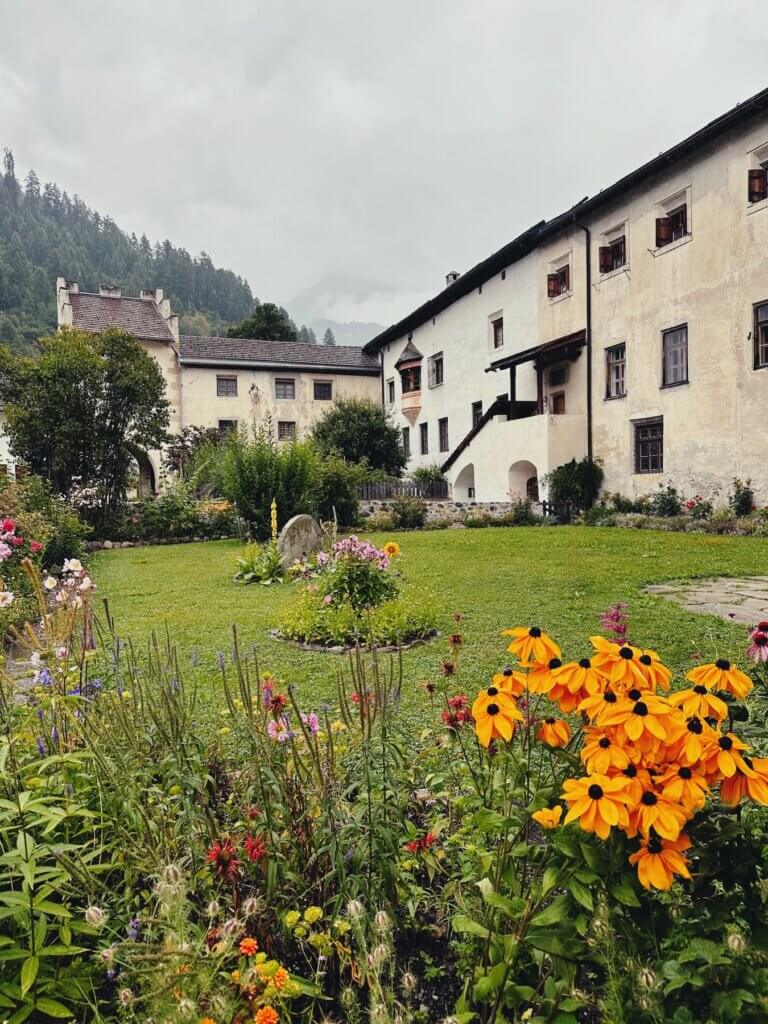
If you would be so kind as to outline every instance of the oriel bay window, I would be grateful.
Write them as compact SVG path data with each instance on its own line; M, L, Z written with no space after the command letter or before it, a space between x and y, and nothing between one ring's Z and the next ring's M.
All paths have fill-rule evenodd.
M623 343L606 349L606 369L607 373L606 384L606 398L610 399L624 397L626 393L626 347Z
M764 368L768 367L768 301L755 305L754 312L754 365L755 369Z
M663 417L652 419L637 421L633 424L634 432L634 473L663 473Z
M667 387L688 383L688 345L687 326L685 324L662 332L663 362L662 387Z
M421 391L421 364L410 364L403 366L400 370L402 394L408 394Z

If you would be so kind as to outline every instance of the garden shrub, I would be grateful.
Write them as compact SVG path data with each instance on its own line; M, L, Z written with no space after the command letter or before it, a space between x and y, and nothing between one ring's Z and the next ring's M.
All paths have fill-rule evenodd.
M489 527L499 522L489 513L483 510L475 510L465 515L462 520L463 524L468 528L472 529Z
M432 484L445 481L446 478L439 464L434 464L426 467L418 467L411 471L410 475L412 480L418 485L427 488Z
M550 472L546 478L550 501L574 504L583 509L590 507L598 497L604 476L604 472L599 462L585 458L580 461L573 459Z
M419 499L410 497L401 496L393 500L391 506L391 511L394 522L396 528L405 529L417 529L423 527L425 522L427 507L425 503Z
M621 528L642 529L655 525L648 515L640 513L625 513L616 515L616 526Z
M522 498L512 503L512 508L503 518L504 525L527 526L540 524L543 518L533 514L531 500Z
M650 507L650 514L659 517L670 517L679 516L682 511L682 501L676 489L670 485L664 486L660 484L658 489L651 498Z
M339 526L344 527L355 526L358 516L358 486L366 476L365 469L354 465L350 465L338 456L327 456L320 461L317 503L317 512L322 520L331 520L335 518Z
M733 483L733 489L729 497L728 502L730 509L736 517L750 516L755 509L754 498L754 492L751 486L751 479L744 482L738 478L734 478Z
M247 584L256 583L267 585L282 581L283 573L280 551L275 540L271 540L263 544L249 542L241 555L236 558L236 572L234 576L234 581Z
M23 517L27 514L35 514L37 524L41 522L45 525L33 525L32 529L41 534L45 542L41 560L44 567L61 567L67 558L78 558L82 553L83 539L89 535L89 528L65 500L54 493L49 483L42 478L32 475L22 481L14 482L7 480L0 486L0 514Z
M304 592L286 611L280 621L280 635L285 638L311 644L346 647L361 644L391 645L430 637L435 632L435 614L433 609L427 606L414 607L401 600L384 601L365 615L358 615L349 604L327 605L310 592Z
M365 521L365 525L367 529L373 532L386 532L395 528L395 520L391 513L384 511L377 511L368 516Z

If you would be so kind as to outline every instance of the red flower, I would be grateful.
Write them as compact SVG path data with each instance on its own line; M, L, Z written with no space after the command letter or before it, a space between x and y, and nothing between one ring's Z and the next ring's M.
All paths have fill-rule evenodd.
M245 814L248 820L252 821L259 817L261 813L261 809L255 805L251 805L246 809Z
M14 533L16 528L16 523L14 519L8 518L4 518L0 524L0 528L3 533Z
M462 646L464 641L462 634L458 633L454 633L449 636L448 640L449 644L453 647L458 647Z
M237 849L230 838L226 837L214 842L208 852L207 859L213 865L218 878L233 881L239 877L241 870L240 862L237 856Z
M266 856L267 852L267 847L265 842L261 837L247 836L243 842L243 848L248 859L252 862L256 862Z
M452 697L448 698L448 704L451 709L455 711L461 711L465 709L469 706L469 700L467 696L463 694L459 694Z
M33 540L30 543L30 548L32 552L36 554L41 552L43 549L43 545L39 541Z
M447 677L454 676L456 669L455 663L451 661L443 661L441 665L441 670L443 675Z
M275 712L281 712L287 705L287 699L283 694L277 693L271 697L269 703L270 709Z
M405 848L410 852L416 854L420 854L431 848L437 841L437 836L430 831L418 839L412 840L405 844Z
M9 539L12 546L19 547L24 544L24 538L20 536L14 536Z

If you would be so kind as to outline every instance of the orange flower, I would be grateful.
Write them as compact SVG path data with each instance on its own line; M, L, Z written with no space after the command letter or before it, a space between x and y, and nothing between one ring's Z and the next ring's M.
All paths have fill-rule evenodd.
M571 730L569 724L563 720L547 717L543 722L536 734L537 739L551 747L561 747L566 745L570 739L571 735Z
M492 685L496 687L503 692L514 697L520 696L526 690L526 678L525 674L514 671L511 667L506 667L502 672L494 674L492 678Z
M696 684L701 684L712 690L722 690L730 693L738 699L742 699L748 695L754 685L750 677L740 670L729 661L725 659L718 659L715 663L698 666L687 673L687 678Z
M475 729L478 739L483 746L488 747L492 740L497 739L510 740L514 732L515 722L524 720L522 715L511 698L502 692L497 687L491 686L479 694L472 707L472 715L476 724Z
M641 670L650 688L654 693L658 686L668 691L672 674L671 670L662 664L658 654L652 650L643 650L639 658Z
M604 717L616 708L619 698L611 689L607 689L602 693L598 693L583 699L578 706L578 710L586 714L591 722L602 725Z
M645 790L638 803L630 813L630 827L627 835L635 835L638 831L645 836L650 835L652 829L664 838L672 840L677 838L691 815L683 806L656 792L652 787Z
M267 1005L258 1009L254 1017L254 1024L278 1024L279 1016L276 1010L271 1006Z
M287 970L283 966L279 967L270 980L272 985L278 990L281 991L288 985L290 978Z
M733 775L723 780L720 787L721 800L729 806L734 807L746 796L763 805L768 805L768 758L759 758L751 759L745 755L742 759L749 772L744 772L739 767Z
M558 682L568 689L572 693L580 693L584 696L598 694L605 689L607 680L605 674L595 667L589 658L584 658L576 662L570 662L563 665L558 673Z
M560 657L553 657L546 662L534 664L525 678L527 689L533 693L549 693L553 688L562 665Z
M200 1020L200 1024L216 1024L216 1021L209 1017L205 1017Z
M739 769L747 775L750 771L740 753L749 749L747 745L731 732L723 736L719 736L709 750L706 760L702 765L705 774L712 778L718 774L730 779Z
M533 812L531 816L543 829L554 829L559 825L563 810L562 806L558 804L553 808L546 808Z
M644 672L644 667L640 663L641 650L628 644L618 644L599 636L594 636L589 638L596 652L591 659L591 664L606 675L612 687L618 691L636 686L643 689L648 688L648 682Z
M672 765L657 781L665 797L674 802L682 805L690 812L695 812L704 806L709 788L709 784L704 776L698 773L691 767L684 765Z
M668 737L667 760L674 762L681 762L691 765L695 765L706 756L717 739L717 733L705 722L697 716L693 716L683 723L673 724Z
M251 956L255 954L258 950L258 943L253 937L247 937L242 939L239 945L239 950L242 955Z
M516 656L522 665L527 666L532 662L541 664L546 663L553 657L561 658L561 650L555 642L537 626L526 628L519 627L502 631L502 635L511 636L515 638L508 647L508 651Z
M637 865L639 882L647 889L667 890L671 888L675 875L690 879L687 859L683 856L681 851L689 849L691 844L687 834L683 833L674 840L665 839L655 835L645 838L641 843L640 849L629 857L630 864Z
M674 693L668 698L671 703L681 708L683 713L686 717L699 716L703 718L711 717L721 722L728 714L727 706L724 701L710 693L706 686L700 683L692 688Z
M645 750L656 741L666 741L667 735L665 720L674 709L662 699L648 692L644 693L636 688L629 690L625 698L619 701L614 709L602 718L603 727L619 726L622 737L637 744Z
M607 838L613 825L617 825L622 828L628 827L629 817L626 805L631 801L626 789L627 783L622 776L611 778L601 774L592 774L585 778L565 780L563 798L571 806L563 824L578 820L585 831L596 833L602 840Z
M580 756L588 771L607 774L610 768L624 769L629 765L630 761L628 754L617 744L613 742L609 736L598 732L593 732L583 747Z
M635 764L629 763L626 768L619 770L611 769L607 772L611 777L616 776L623 777L626 781L627 792L631 799L631 804L637 804L641 798L643 793L650 785L650 776L647 770L639 768Z

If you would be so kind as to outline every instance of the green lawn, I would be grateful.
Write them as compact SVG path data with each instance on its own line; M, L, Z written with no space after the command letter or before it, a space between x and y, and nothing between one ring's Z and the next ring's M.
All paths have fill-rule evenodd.
M708 659L724 652L740 656L744 646L745 628L712 617L689 614L672 604L641 592L645 583L698 576L767 574L768 540L644 531L564 527L457 530L398 534L405 593L414 601L431 601L439 611L441 629L450 629L453 612L461 612L466 645L462 658L462 686L470 692L505 661L505 644L498 631L519 624L539 624L559 640L567 657L578 657L589 650L587 636L599 631L598 615L617 599L629 604L632 639L658 649L671 668L683 669L696 649ZM296 584L243 587L230 582L238 543L232 541L104 551L92 558L101 597L107 597L120 634L140 646L154 630L163 634L167 623L186 664L195 650L199 654L199 672L211 675L217 651L231 649L231 625L236 622L243 643L258 643L263 666L299 688L304 704L323 699L335 692L335 674L345 660L337 655L305 652L271 640L268 633L296 593ZM420 681L436 675L445 645L439 640L404 654L408 692Z

